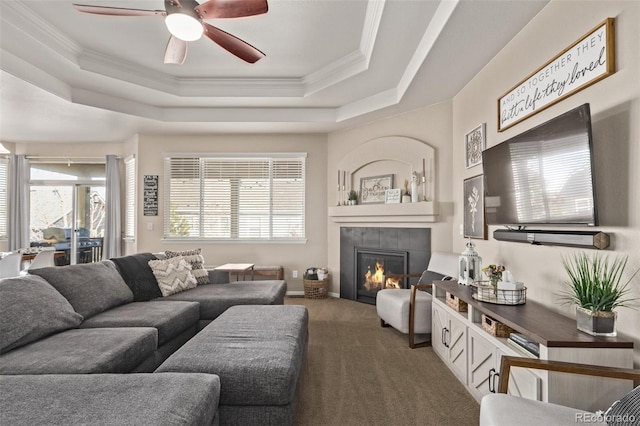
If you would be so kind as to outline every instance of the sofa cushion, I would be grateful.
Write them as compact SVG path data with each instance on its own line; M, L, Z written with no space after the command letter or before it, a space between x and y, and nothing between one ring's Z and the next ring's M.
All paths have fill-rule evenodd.
M107 373L125 373L130 372L147 358L152 356L157 347L157 330L153 328L128 328L71 329L45 338L3 354L0 358L0 374L66 374Z
M123 279L134 295L134 301L147 301L162 296L161 292L156 279L148 263L149 261L159 259L156 255L149 253L140 253L136 254L110 259L115 265Z
M148 262L156 278L158 285L163 296L167 296L197 287L197 282L191 271L191 265L180 256L165 260L152 260Z
M287 289L287 285L285 281L281 281L263 280L265 281L247 282L237 282L224 284L208 285L199 286L193 289L166 297L162 300L171 300L194 301L200 303L200 319L209 321L215 319L229 308L236 305L280 305L284 304L284 298Z
M220 388L219 377L208 374L183 374L165 373L167 374L89 375L57 375L5 376L0 381L0 400L2 424L15 426L48 425L126 425L147 426L180 425L212 425L218 404Z
M195 336L166 360L156 371L161 372L195 372L216 374L220 377L221 383L220 405L250 405L254 406L285 405L290 404L293 400L307 345L308 333L308 312L304 306L284 305L286 306L236 306L229 309Z
M102 328L125 327L155 327L158 331L158 346L163 345L184 331L198 324L199 318L199 304L194 302L166 301L161 300L156 303L135 302L120 306L98 314L82 323L80 328Z
M204 267L204 259L201 253L201 249L197 247L197 249L181 251L177 252L168 250L165 253L166 258L169 259L174 257L181 256L188 262L192 265L192 273L196 279L198 285L206 284L210 284L208 272Z
M54 333L77 327L83 320L82 315L76 313L71 305L63 296L41 277L35 276L22 276L24 277L9 278L0 280L0 330L0 354L42 338Z
M76 312L80 314L86 319L98 313L119 305L133 301L133 294L120 275L112 262L108 261L103 262L74 265L41 268L30 271L30 273L40 276L48 282L68 300Z

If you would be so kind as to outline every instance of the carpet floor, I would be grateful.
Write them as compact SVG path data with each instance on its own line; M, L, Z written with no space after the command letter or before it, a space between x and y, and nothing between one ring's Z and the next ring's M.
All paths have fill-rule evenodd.
M374 306L344 299L309 299L298 297L287 297L284 304L298 304L307 306L310 316L308 352L299 391L295 425L338 425L342 426L369 425L399 426L410 425L478 425L479 405L430 347L409 349L406 335L391 328L382 328Z

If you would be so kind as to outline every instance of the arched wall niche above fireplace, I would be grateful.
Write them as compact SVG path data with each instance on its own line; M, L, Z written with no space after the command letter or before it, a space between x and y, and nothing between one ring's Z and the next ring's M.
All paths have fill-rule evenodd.
M404 136L387 136L370 140L360 145L348 153L337 163L338 177L335 188L344 183L346 191L353 189L360 191L360 178L394 174L393 187L403 189L405 179L411 181L411 177L414 172L418 175L418 192L420 202L416 203L396 205L365 205L329 207L329 214L335 222L433 222L437 220L436 186L435 149L424 141ZM343 199L340 194L336 194L336 199Z
M411 179L412 173L416 172L419 176L420 187L419 185L420 201L426 195L427 200L432 201L436 200L435 187L436 174L434 169L435 159L435 149L425 142L414 138L402 136L387 136L370 140L360 145L343 157L338 163L337 168L342 171L346 171L347 179L347 186L358 191L360 180L363 177L391 174L395 175L394 188L403 188L404 179ZM426 191L423 191L422 180L424 163L424 168Z

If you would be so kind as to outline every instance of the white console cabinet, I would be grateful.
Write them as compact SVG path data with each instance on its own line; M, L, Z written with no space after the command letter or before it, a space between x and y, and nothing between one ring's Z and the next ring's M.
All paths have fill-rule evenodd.
M436 281L433 288L432 319L432 348L478 401L485 395L497 389L501 358L503 355L516 356L526 356L523 350L516 349L507 343L507 339L493 336L482 328L482 313L526 336L540 346L540 359L552 360L628 368L633 367L633 342L615 337L596 337L577 331L575 320L556 313L533 301L528 301L522 305L497 305L473 300L471 287L458 284L454 281ZM605 408L611 404L610 395L623 395L632 389L632 383L628 381L593 378L515 368L511 370L509 382L509 393L524 397L592 411ZM446 304L447 292L468 304L468 312L458 312Z
M432 304L432 345L434 349L461 381L466 380L467 370L467 328L463 318L459 318L459 314L442 307L437 304Z

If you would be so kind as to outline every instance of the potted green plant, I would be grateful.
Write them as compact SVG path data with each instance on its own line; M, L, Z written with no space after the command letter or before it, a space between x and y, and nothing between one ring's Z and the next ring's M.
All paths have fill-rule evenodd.
M616 323L617 313L615 309L619 307L634 307L634 299L629 297L629 284L638 272L637 270L623 283L622 276L627 264L628 256L618 256L611 258L596 252L592 257L582 252L570 257L563 257L563 266L569 277L565 283L567 287L561 296L566 304L576 304L577 329L592 335L616 336Z
M356 191L352 189L348 193L348 197L349 205L356 205L358 196Z

